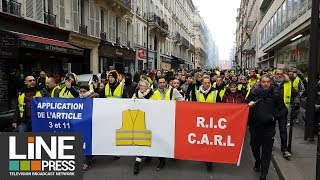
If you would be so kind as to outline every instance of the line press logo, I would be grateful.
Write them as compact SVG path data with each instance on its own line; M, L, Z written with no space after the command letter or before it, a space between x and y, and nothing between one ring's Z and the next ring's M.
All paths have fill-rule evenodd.
M7 153L1 153L0 158L9 160L0 162L1 167L6 167L5 171L1 168L0 177L8 180L15 179L43 179L44 177L47 179L57 179L58 176L60 180L76 180L82 179L82 139L81 134L77 133L24 133L20 134L14 133L5 133L0 135L1 142L5 142ZM4 154L7 156L2 158Z

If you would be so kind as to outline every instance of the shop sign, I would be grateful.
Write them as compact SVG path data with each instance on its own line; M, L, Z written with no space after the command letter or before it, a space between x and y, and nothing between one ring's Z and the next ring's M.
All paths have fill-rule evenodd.
M115 54L119 56L123 56L123 53L118 49L116 49Z
M13 34L4 31L0 31L0 57L3 58L15 58L17 54L17 36Z
M117 47L107 44L100 44L99 53L100 56L108 58L116 58L114 59L120 58L125 60L134 61L135 61L135 57L136 55L135 51L126 49L127 48L121 48Z
M29 41L24 40L20 40L20 46L22 47L34 49L49 51L57 52L62 53L78 55L83 55L83 51L79 49L73 49L57 46L46 44L40 43Z
M144 49L139 48L138 51L138 58L142 59L146 59L146 54Z

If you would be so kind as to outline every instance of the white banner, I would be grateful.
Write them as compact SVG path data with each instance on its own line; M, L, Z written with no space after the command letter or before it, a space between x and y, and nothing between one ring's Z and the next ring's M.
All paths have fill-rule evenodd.
M158 157L158 156L174 158L174 146L175 136L174 132L175 128L175 102L161 101L137 100L130 100L116 99L107 101L104 99L95 99L93 112L92 137L92 154L99 155L103 155L107 154L114 155L120 155L124 154L129 155L135 155L144 154L148 156ZM138 133L132 133L133 129ZM134 128L130 127L131 122Z

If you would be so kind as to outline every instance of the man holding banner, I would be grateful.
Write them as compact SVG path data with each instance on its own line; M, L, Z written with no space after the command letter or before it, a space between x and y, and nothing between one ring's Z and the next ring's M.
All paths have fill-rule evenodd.
M161 100L172 101L176 100L179 101L183 101L184 99L177 89L170 87L167 83L167 81L164 76L159 76L158 79L158 89L156 90L151 98L153 100ZM157 165L157 170L160 171L165 165L165 158L161 157L158 159L160 160L158 166Z
M250 108L249 119L249 128L251 135L251 140L250 142L253 154L256 160L254 168L255 173L261 171L260 180L265 180L267 175L270 164L272 152L273 142L273 138L276 132L275 129L275 117L279 117L285 109L286 111L285 105L279 93L275 92L271 84L271 78L267 75L263 75L260 80L260 85L253 89L247 99L248 104ZM261 146L262 148L262 155L261 152Z

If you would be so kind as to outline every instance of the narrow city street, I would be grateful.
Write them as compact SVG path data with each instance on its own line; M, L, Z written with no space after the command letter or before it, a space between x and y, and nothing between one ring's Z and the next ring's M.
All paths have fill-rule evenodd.
M84 180L89 180L93 179L98 180L122 180L126 179L153 180L204 180L208 179L217 180L256 180L259 178L260 174L253 171L254 159L249 144L250 138L250 134L246 133L245 143L243 147L242 158L240 166L238 167L234 165L220 164L214 164L212 172L207 172L205 163L188 161L177 160L169 159L165 167L162 171L156 171L156 167L158 162L158 158L153 158L151 162L148 164L142 162L142 169L139 175L133 175L132 171L136 157L122 157L118 160L113 160L113 156L99 156L94 158L94 164L91 169L84 174ZM268 179L273 180L277 180L279 179L272 163L271 163L268 176Z

